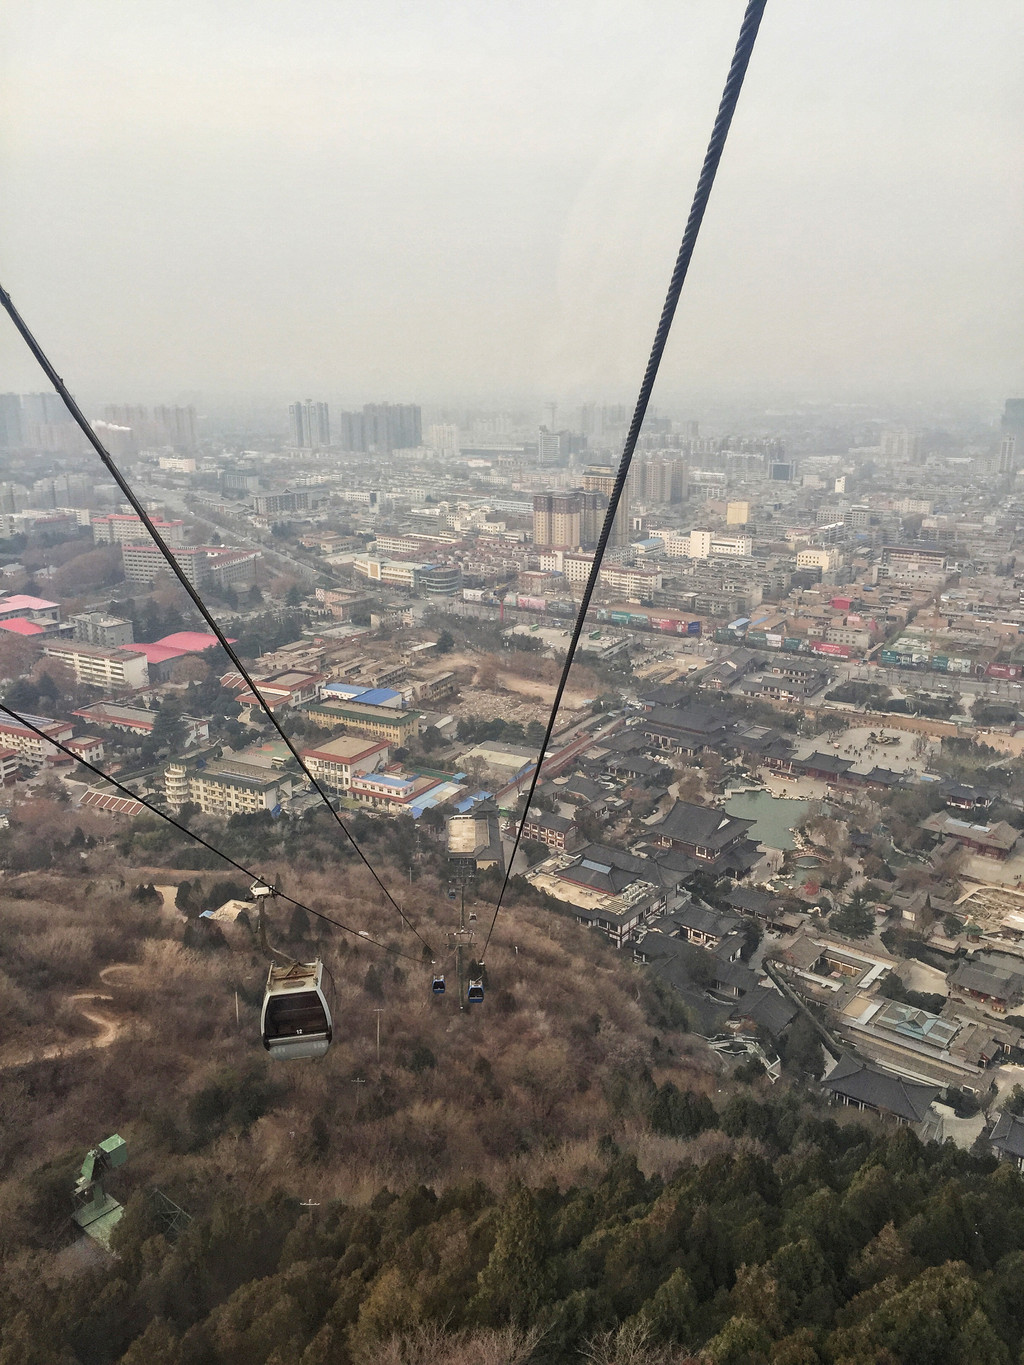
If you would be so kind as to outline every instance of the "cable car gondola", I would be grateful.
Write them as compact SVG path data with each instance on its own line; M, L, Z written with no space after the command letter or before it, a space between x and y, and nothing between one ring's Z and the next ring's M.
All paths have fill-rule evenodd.
M479 1003L484 1001L484 985L482 977L480 978L470 978L467 993L467 999L469 1003Z
M432 979L432 993L435 995L444 995L446 988L445 978L444 975L434 975Z
M323 985L323 962L317 960L311 963L294 963L290 965L271 965L268 974L261 1018L262 1043L273 1058L298 1060L319 1058L326 1054L332 1040L333 1028L331 1013Z

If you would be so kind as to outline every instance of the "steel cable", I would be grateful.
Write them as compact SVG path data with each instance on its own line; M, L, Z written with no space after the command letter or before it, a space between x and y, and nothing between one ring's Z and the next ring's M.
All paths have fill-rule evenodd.
M583 595L536 764L484 946L486 953L505 895L526 822L598 577L668 338L683 285L693 253L767 0L748 0L729 71L671 277L613 487L594 558Z
M313 788L319 795L357 854L402 920L433 957L433 951L384 883L364 854L357 841L302 758L298 749L281 725L195 587L189 580L128 482L122 474L16 308L8 292L0 285L0 303L72 416L146 529L174 575L206 622Z

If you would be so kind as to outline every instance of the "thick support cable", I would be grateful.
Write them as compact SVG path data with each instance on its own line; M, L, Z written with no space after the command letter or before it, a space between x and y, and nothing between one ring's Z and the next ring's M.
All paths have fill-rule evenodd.
M513 866L582 632L645 417L682 289L702 223L767 0L748 0L731 64L670 281L610 498L591 570L587 580L535 769L484 945L485 953L495 926L511 876Z
M250 881L271 885L267 879L249 869L177 820L56 739L25 716L0 701L0 710L43 741L115 788L127 798L136 802L246 876ZM274 893L277 897L319 919L384 951L422 965L419 959L373 939L367 932L356 930L333 918L304 904L275 888Z
M0 286L0 302L33 355L63 401L70 414L141 521L172 572L204 619L311 785L321 798L361 861L370 872L378 886L404 922L433 957L432 949L398 903L364 854L355 838L332 804L328 795L302 758L298 749L284 729L198 592L186 576L139 499L96 434L71 393L15 307L9 293Z

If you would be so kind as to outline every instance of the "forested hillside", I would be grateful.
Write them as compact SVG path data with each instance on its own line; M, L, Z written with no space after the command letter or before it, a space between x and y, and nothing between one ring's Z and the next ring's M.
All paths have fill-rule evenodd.
M118 1260L62 1280L55 1260L38 1254L6 1263L0 1308L5 1323L2 1365L114 1365L369 1365L373 1362L557 1362L584 1359L633 1365L698 1360L721 1365L886 1365L1009 1365L1019 1359L1024 1319L1024 1180L948 1148L924 1147L906 1131L882 1136L858 1124L840 1125L791 1096L731 1099L717 1114L706 1104L650 1091L658 1124L684 1132L709 1124L668 1179L640 1172L634 1154L607 1143L588 1175L562 1190L554 1179L532 1189L513 1178L500 1191L472 1178L450 1184L440 1194L422 1184L378 1194L365 1205L328 1202L312 1210L243 1176L211 1190L203 1212L174 1243L166 1240L144 1195L134 1196L117 1235Z
M270 1064L257 1039L264 962L244 926L207 927L197 913L239 889L236 879L187 862L187 850L143 823L113 839L102 822L77 830L72 813L39 800L32 816L50 865L6 876L0 931L0 1365L504 1365L582 1360L639 1365L699 1360L721 1365L1017 1364L1024 1331L1024 1180L1008 1168L831 1110L789 1069L775 1088L713 1055L687 1029L687 1013L602 940L549 910L513 897L488 954L488 1000L469 1015L429 994L431 967L387 921L367 875L337 860L327 827L310 822L298 858L282 822L264 852L290 892L383 936L412 957L388 957L297 912L278 914L274 929L285 947L322 951L337 981L336 1041L322 1064ZM80 1238L70 1218L72 1181L86 1149L115 1131L127 1140L130 1160L109 1185L126 1206L111 1258ZM403 902L429 936L442 940L453 913L428 853ZM178 1232L164 1226L159 1191L190 1216ZM378 849L393 885L406 869L400 848ZM186 918L149 886L172 881ZM16 855L26 834L16 826L0 840Z

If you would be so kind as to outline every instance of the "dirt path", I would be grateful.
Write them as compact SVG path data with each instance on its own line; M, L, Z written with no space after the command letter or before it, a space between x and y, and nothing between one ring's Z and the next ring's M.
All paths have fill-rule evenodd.
M66 997L67 1002L76 1007L78 1013L99 1031L92 1037L77 1038L47 1045L41 1049L30 1050L11 1056L0 1058L0 1071L35 1062L70 1056L83 1051L111 1046L126 1027L123 1021L97 1009L88 1007L93 1002L113 1002L114 996L105 993L88 991L76 993ZM117 984L110 979L115 975L138 971L136 964L118 963L108 965L98 974L105 985Z

